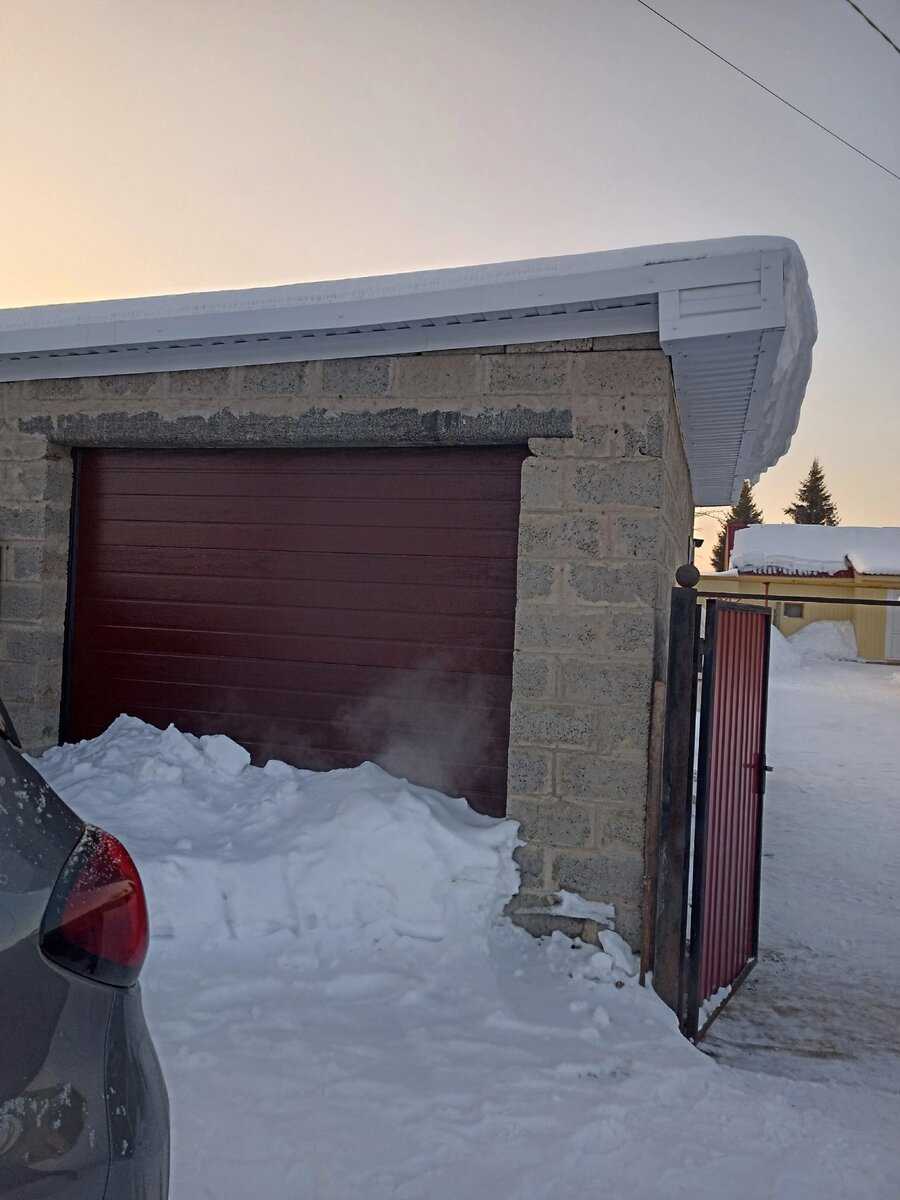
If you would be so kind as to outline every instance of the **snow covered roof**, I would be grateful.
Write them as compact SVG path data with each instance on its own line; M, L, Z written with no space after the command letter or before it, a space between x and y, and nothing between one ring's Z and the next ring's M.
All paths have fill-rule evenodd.
M735 500L745 477L753 481L786 452L795 430L810 369L817 324L804 261L795 243L782 237L747 237L683 243L339 281L168 296L0 310L0 381L105 375L408 352L657 331L664 351L670 354L697 504L723 504Z
M761 525L749 526L736 532L730 565L740 573L802 575L833 575L851 569L859 575L900 575L900 527L863 527L803 525Z

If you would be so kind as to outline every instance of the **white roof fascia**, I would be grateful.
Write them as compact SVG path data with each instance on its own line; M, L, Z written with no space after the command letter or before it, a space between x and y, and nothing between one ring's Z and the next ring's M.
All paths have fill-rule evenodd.
M670 354L697 504L725 504L735 498L744 477L754 479L786 451L797 422L815 336L815 319L802 258L793 242L779 238L738 238L322 283L0 310L0 381L125 374L387 354L659 331L662 348ZM777 370L787 342L791 361Z

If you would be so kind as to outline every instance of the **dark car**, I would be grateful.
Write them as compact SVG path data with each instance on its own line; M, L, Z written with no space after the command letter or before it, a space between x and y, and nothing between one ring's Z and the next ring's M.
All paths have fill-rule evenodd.
M0 701L0 1197L6 1200L58 1197L63 1200L164 1200L168 1193L169 1151L168 1099L161 1071L144 1019L138 979L148 945L147 911L141 879L128 853L114 837L80 820L23 757L7 713Z

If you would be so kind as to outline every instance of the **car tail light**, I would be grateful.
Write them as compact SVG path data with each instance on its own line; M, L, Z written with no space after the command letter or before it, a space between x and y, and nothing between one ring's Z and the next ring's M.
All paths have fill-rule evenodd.
M86 826L83 835L62 871L50 899L41 927L41 948L46 956L61 966L104 983L128 987L137 980L148 949L149 929L144 890L135 864L122 844L109 834L92 826Z

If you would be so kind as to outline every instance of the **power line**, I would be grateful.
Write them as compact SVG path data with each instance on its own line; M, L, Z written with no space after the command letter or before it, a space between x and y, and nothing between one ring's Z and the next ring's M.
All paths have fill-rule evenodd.
M850 7L856 11L894 50L900 54L900 46L896 43L852 0L846 0Z
M830 136L895 179L900 183L900 174L895 172L854 145L754 77L718 52L657 10L644 0L636 0L636 2L695 43L780 102Z

